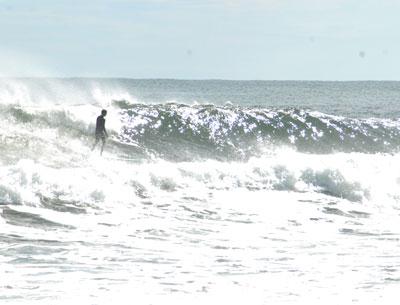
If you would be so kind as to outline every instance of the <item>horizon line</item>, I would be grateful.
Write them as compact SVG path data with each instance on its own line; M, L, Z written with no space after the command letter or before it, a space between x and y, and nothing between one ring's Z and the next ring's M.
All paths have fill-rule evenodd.
M396 80L384 79L347 79L343 80L327 79L266 79L246 79L212 78L165 78L161 77L151 78L141 78L118 76L0 76L0 79L66 79L105 79L136 80L151 80L174 81L229 81L233 82L237 81L244 82L264 82L262 81L269 82L400 82L400 79Z

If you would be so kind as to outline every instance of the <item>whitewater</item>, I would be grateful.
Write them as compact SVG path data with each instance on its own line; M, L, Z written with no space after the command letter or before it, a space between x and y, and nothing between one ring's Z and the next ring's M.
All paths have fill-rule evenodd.
M400 82L334 82L182 80L82 79L3 79L0 86L0 304L108 304L113 301L119 304L317 304L395 304L400 282L400 118ZM107 108L106 127L109 134L103 155L93 150L95 121L101 110Z

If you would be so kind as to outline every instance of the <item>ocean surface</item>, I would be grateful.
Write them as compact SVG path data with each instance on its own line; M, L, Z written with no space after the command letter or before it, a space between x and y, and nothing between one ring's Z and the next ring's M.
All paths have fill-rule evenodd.
M89 79L4 79L0 80L0 304L123 304L397 304L400 284L400 82L359 82L175 80ZM106 125L109 135L102 157L98 147L93 151L95 121L102 108L107 109Z

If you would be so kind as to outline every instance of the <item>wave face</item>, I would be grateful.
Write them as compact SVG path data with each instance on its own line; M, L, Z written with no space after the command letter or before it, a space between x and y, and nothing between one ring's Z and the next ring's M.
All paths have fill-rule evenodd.
M205 157L225 159L247 158L251 156L260 156L266 148L271 147L288 146L302 152L314 153L355 152L375 153L380 152L394 152L398 150L400 142L400 121L385 119L356 119L333 116L317 112L300 109L273 109L257 107L223 106L205 105L191 106L179 104L149 105L134 105L128 106L117 103L122 109L120 113L123 126L118 137L124 143L138 142L143 145L173 159L179 159L193 155Z

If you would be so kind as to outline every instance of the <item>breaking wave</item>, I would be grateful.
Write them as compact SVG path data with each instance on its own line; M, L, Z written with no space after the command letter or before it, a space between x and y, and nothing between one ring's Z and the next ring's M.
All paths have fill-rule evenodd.
M254 156L260 157L268 150L284 146L301 152L323 154L339 152L385 153L396 153L400 146L400 121L392 119L358 119L334 116L304 109L275 109L256 107L222 106L208 105L160 104L152 105L136 104L130 105L125 102L115 102L108 117L111 133L110 150L128 155L154 156L173 161L189 161L194 159L245 160ZM80 141L86 144L91 141L93 130L93 122L98 110L95 106L58 107L50 110L7 105L1 107L2 119L8 123L7 128L3 128L1 136L3 140L9 139L8 149L12 151L22 143L41 142L64 137L64 141ZM61 142L53 141L53 145L60 146Z
M28 98L24 103L14 97L6 101L7 95L3 94L0 109L2 124L0 132L0 167L2 180L0 186L0 203L40 205L69 209L79 212L93 206L98 202L132 201L135 196L157 196L163 192L181 192L190 197L200 189L206 193L210 190L231 190L235 189L306 192L317 192L328 196L360 202L383 195L396 201L400 196L397 192L398 176L392 169L397 160L400 143L400 121L396 119L372 118L352 118L327 114L304 108L282 108L258 106L166 103L144 104L121 98L124 94L107 96L109 104L101 103L102 98L85 103L72 104L64 103L30 103ZM103 158L97 157L98 152L91 152L95 119L102 107L108 108L107 125L110 135Z

